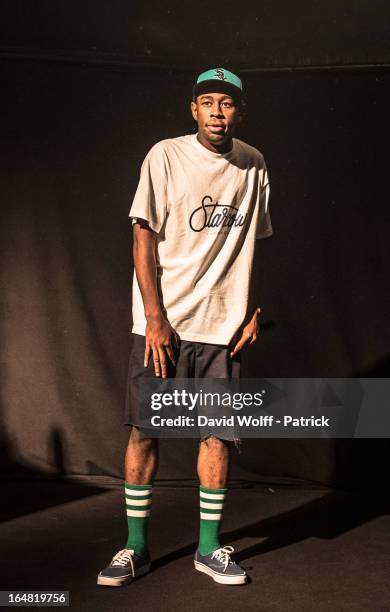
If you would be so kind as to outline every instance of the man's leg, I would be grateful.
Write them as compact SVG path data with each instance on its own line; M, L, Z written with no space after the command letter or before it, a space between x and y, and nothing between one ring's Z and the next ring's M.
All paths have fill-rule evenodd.
M224 584L245 584L247 580L246 572L231 559L230 555L234 550L231 546L221 547L218 534L222 518L224 502L226 497L229 462L229 443L222 439L211 436L200 442L198 457L198 475L200 483L200 528L198 549L195 554L194 564L196 569L212 577L214 581ZM195 343L195 378L220 378L224 379L239 378L240 370L240 359L230 359L229 347L199 343ZM237 443L233 427L231 431L225 431L224 436Z
M148 551L147 538L149 518L152 498L152 488L158 465L158 440L142 437L138 428L132 427L125 459L125 484L126 506L128 529L128 538L125 548L133 550L138 555L143 555Z
M198 458L198 474L200 482L200 529L198 550L196 551L194 563L196 569L210 576L218 583L236 585L245 584L247 580L246 572L231 559L230 555L234 550L231 546L221 547L218 534L222 517L224 501L227 491L226 487L228 474L229 460L229 451L227 442L214 437L210 437L200 443Z
M227 491L226 487L229 462L229 450L226 442L214 437L210 437L200 442L197 467L200 484L200 518L199 551L201 555L208 555L220 547L218 534L221 521L225 496Z
M199 445L197 468L199 480L201 485L208 488L225 488L227 481L229 462L229 450L227 442L214 437L210 437L205 440L201 441Z
M121 586L132 581L134 577L140 576L148 572L150 568L150 558L147 543L147 536L152 494L152 487L158 464L158 445L156 439L142 438L138 428L133 426L129 440L125 460L125 488L126 510L128 526L128 537L125 547L114 556L109 566L100 572L97 579L97 584L105 586Z
M125 458L125 477L126 481L139 485L148 484L153 482L158 468L158 440L156 439L142 437L138 428L133 426L131 432Z

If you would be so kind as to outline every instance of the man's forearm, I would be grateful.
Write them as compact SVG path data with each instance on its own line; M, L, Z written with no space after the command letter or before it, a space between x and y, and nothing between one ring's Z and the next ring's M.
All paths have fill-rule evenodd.
M248 318L252 316L257 306L256 302L255 301L255 280L252 275L252 277L251 282L249 287L248 300L245 320L246 322Z
M156 238L156 234L151 230L136 223L133 227L133 253L134 265L138 283L143 301L146 320L163 317L157 286Z
M168 374L168 360L175 367L174 343L177 345L177 334L163 314L157 284L157 262L156 253L157 235L145 225L137 222L133 227L134 231L133 254L135 270L144 306L146 320L144 366L148 367L151 356L156 376L166 378Z
M246 313L245 320L246 321L252 317L256 309L260 306L258 302L257 291L257 282L258 266L256 265L258 260L258 241L256 241L255 248L255 253L253 266L249 288L248 296L247 309Z

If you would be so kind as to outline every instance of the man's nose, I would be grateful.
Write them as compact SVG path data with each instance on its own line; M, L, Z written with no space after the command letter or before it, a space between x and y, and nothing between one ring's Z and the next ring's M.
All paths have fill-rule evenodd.
M224 116L220 104L216 102L217 103L213 104L211 111L211 116L218 117L222 117Z

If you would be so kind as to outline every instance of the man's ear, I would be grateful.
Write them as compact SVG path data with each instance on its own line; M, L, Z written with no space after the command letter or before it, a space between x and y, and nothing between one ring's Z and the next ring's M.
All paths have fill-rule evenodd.
M191 101L191 110L192 116L195 121L197 121L197 106L195 102L193 101Z

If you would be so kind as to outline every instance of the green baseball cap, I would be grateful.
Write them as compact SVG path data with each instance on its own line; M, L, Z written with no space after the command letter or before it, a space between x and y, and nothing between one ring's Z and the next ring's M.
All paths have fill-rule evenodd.
M226 93L234 98L234 99L241 100L242 96L242 83L239 77L233 73L223 68L214 68L201 73L198 77L196 82L193 87L193 100L195 101L198 96L207 93Z

